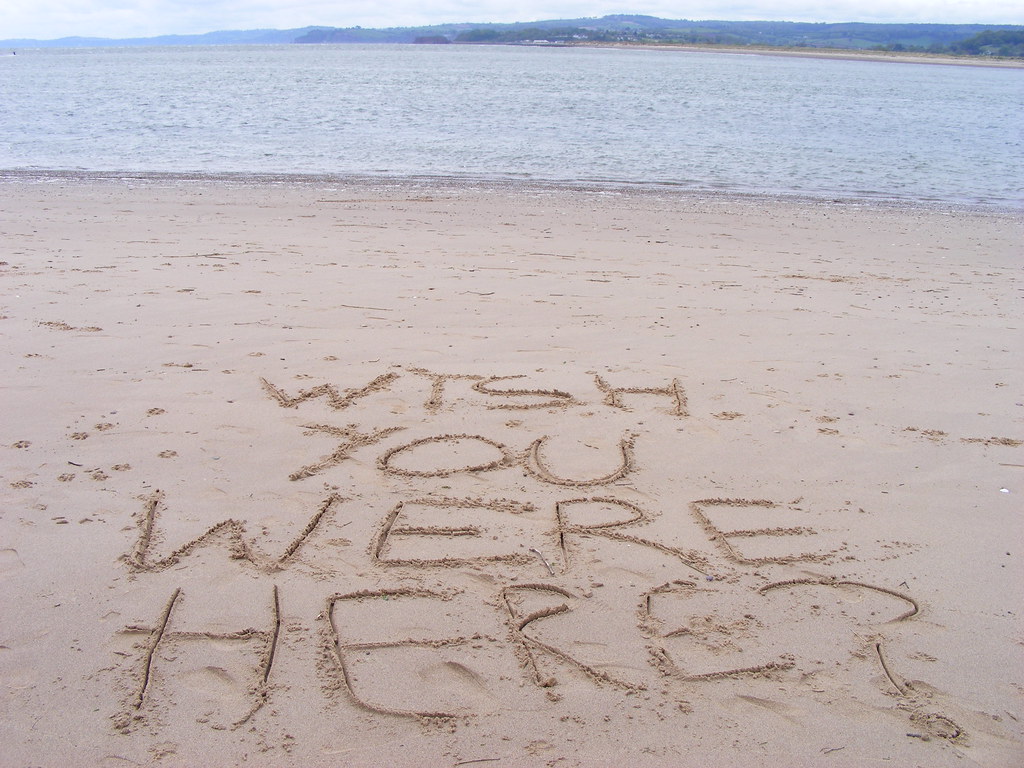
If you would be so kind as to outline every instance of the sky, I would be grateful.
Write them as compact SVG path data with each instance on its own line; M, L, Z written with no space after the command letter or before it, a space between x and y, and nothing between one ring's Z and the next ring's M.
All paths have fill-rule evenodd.
M895 22L1024 24L1023 0L578 0L522 0L514 4L504 0L193 0L0 0L0 39L28 38L51 39L68 36L121 38L267 28L288 29L314 25L338 27L416 26L450 22L503 22L590 17L616 13L636 13L675 19Z

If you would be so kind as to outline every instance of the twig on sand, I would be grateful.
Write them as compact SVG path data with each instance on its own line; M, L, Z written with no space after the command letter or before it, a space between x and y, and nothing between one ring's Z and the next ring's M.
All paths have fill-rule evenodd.
M379 311L394 311L390 308L384 308L369 306L355 305L341 304L336 306L344 308L361 309Z
M906 687L898 681L891 671L882 653L881 644L880 642L876 642L874 646L883 670L890 681L900 694L906 696L907 692Z
M531 548L528 550L532 553L536 554L547 569L550 575L554 577L555 573L551 566L543 555L537 548Z

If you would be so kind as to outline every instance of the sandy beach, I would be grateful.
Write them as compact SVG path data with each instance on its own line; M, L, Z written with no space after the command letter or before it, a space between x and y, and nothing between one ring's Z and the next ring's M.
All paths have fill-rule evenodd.
M829 59L889 63L905 63L956 66L989 67L1015 69L1024 68L1024 60L1007 57L966 56L904 51L885 51L868 49L808 48L760 46L697 45L693 44L611 43L596 43L592 44L576 44L581 46L638 49L743 55L754 55Z
M16 766L850 766L1018 766L1024 751L1024 520L1024 360L1020 214L707 196L671 192L404 181L299 182L40 177L0 182L3 371L0 506L0 764Z

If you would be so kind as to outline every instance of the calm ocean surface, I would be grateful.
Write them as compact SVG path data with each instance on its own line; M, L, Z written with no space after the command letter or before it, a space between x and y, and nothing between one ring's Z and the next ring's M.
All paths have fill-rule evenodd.
M1014 206L1024 203L1024 70L660 51L458 46L288 46L24 50L0 57L0 170L57 170L448 177L679 186L691 190Z

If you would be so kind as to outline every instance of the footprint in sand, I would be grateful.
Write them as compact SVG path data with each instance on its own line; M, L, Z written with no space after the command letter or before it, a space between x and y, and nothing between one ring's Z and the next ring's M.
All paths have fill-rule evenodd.
M0 575L12 572L25 566L16 549L11 548L0 549Z

